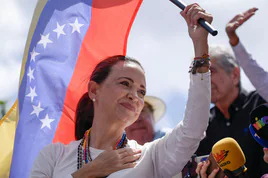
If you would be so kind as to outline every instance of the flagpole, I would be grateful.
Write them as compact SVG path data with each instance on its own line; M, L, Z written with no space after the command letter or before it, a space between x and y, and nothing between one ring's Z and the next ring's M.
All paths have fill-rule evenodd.
M206 21L205 20L201 18L201 19L198 20L199 25L202 27L212 35L215 36L218 34L218 31ZM183 2L178 0L170 0L170 1L182 10L184 10L187 5Z

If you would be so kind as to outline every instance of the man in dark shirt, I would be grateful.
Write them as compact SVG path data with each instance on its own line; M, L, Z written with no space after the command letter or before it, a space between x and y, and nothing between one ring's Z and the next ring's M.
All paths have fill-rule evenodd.
M263 160L263 152L262 148L252 137L248 129L249 123L249 115L252 110L259 105L266 102L255 92L247 93L241 88L240 81L240 70L237 62L230 49L222 46L215 46L210 48L211 68L211 94L212 92L211 101L215 106L210 110L211 114L208 128L206 132L206 136L200 143L200 145L196 153L198 156L207 155L210 153L214 144L221 139L227 137L232 137L239 143L246 157L246 165L250 178L260 178L263 174L268 172L268 166Z

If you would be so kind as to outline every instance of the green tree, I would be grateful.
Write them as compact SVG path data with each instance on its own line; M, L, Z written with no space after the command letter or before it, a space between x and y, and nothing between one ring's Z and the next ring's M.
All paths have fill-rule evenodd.
M6 113L6 109L5 111L6 105L6 101L0 101L0 106L1 112L0 110L1 114L1 119Z

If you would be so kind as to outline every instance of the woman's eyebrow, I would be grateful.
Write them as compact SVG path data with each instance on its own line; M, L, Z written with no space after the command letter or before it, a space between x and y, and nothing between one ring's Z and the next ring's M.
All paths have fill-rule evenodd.
M133 84L134 82L134 80L128 77L121 77L117 78L117 80L124 79L126 79L132 82ZM140 87L144 89L146 89L144 85L141 84Z
M134 80L128 77L120 77L116 80L125 79L130 80L133 84L134 82Z

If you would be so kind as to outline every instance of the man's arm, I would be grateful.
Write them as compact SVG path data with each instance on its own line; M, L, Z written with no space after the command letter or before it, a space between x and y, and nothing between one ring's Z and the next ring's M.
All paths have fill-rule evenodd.
M241 14L236 15L226 26L226 32L229 38L229 41L231 45L234 52L236 58L247 76L260 95L267 101L268 101L268 89L267 91L268 83L268 74L252 57L246 50L240 41L240 40L237 34L236 35L236 30L245 22L253 16L258 9L256 8L252 8Z

